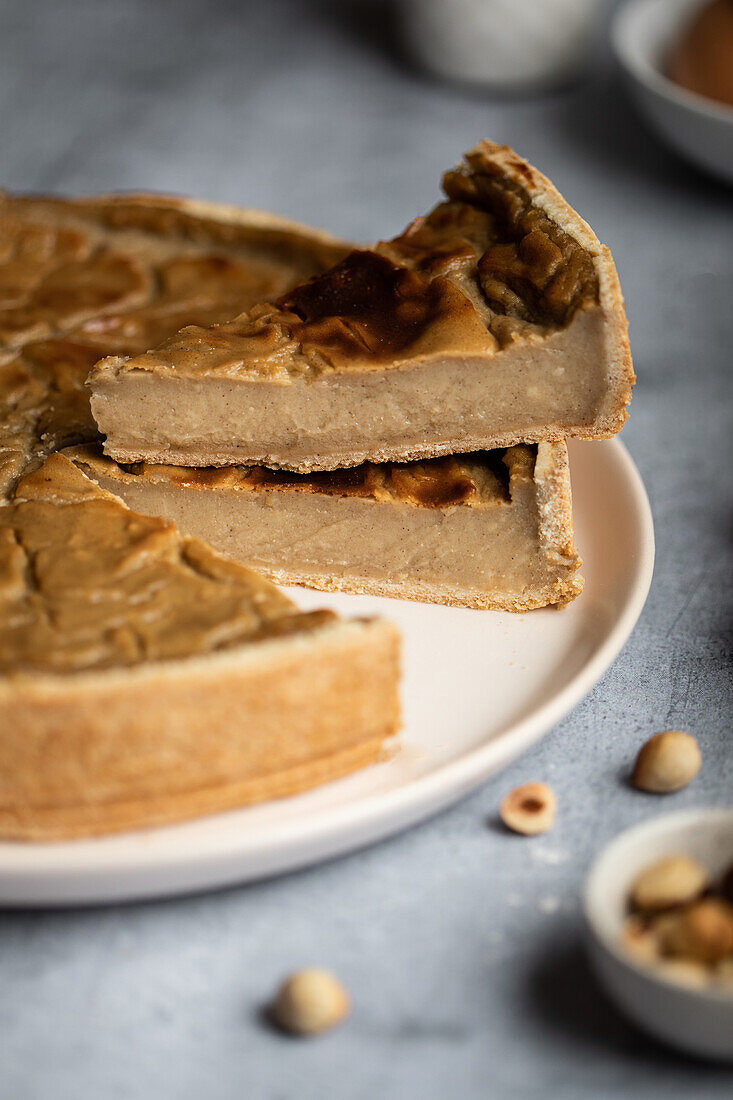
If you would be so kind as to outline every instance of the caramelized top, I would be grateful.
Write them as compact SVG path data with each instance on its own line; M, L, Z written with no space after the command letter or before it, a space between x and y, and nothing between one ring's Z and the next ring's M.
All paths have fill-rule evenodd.
M21 361L13 359L0 361L0 500L8 492L30 460L37 442L36 425L46 394L46 389L28 370Z
M100 452L96 445L70 448L66 453L93 477L103 476L129 482L141 479L159 484L196 489L256 492L275 490L367 499L440 509L454 506L485 507L509 501L509 474L520 453L530 452L533 467L536 447L524 447L431 459L424 462L365 464L333 471L299 474L257 466L215 467L196 468L145 463L121 466Z
M416 219L401 235L370 250L355 250L331 269L219 326L189 325L151 351L124 362L116 358L100 364L93 376L98 382L108 373L137 370L194 377L207 375L286 381L333 371L380 369L435 355L492 355L514 340L533 337L568 325L577 311L599 303L599 285L591 247L600 247L584 225L583 245L544 208L569 210L549 184L509 150L482 142L443 182L447 199L425 217Z
M51 334L71 332L120 350L142 351L188 321L206 324L225 319L270 295L277 295L316 272L325 270L344 256L345 247L321 235L254 213L231 211L231 219L213 217L207 204L150 196L114 196L75 200L0 195L0 346L10 347Z
M148 196L123 196L81 200L0 196L0 494L6 493L34 450L42 455L64 444L98 437L83 384L93 364L103 356L139 354L190 323L209 325L224 321L267 297L276 296L341 259L347 249L326 237L256 213L217 210L217 217L206 204Z
M301 613L275 586L248 569L218 555L196 540L181 538L172 522L138 515L89 480L65 456L54 454L18 484L14 502L0 508L0 671L68 673L207 654L251 642L315 629L337 619L328 611Z

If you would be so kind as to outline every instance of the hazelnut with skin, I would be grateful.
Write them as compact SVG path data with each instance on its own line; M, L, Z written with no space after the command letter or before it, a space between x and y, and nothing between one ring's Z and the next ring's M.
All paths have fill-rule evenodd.
M664 936L662 948L664 954L675 957L680 957L707 965L714 965L733 953L733 907L720 898L710 897L701 900L681 911L677 919Z
M658 860L638 873L628 892L629 912L622 925L619 941L628 955L637 965L653 968L662 976L678 984L699 988L716 986L720 989L733 990L733 904L725 895L730 886L731 870L727 870L721 879L712 884L710 873L695 859L681 853Z
M646 741L638 753L632 775L632 782L638 789L655 793L667 793L680 790L692 781L701 768L701 754L696 740L688 733L676 730L668 730L656 734Z

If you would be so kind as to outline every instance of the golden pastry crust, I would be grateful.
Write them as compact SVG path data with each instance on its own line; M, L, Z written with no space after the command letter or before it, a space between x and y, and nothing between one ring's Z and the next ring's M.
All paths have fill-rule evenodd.
M348 623L337 620L303 638L299 634L183 661L139 665L128 671L107 670L68 677L39 674L0 679L0 723L6 732L0 742L0 837L19 840L50 841L160 825L290 795L333 780L386 757L388 739L400 728L396 688L399 672L399 639L396 629L382 619Z
M52 839L155 824L294 792L374 760L398 725L398 636L394 627L379 620L345 623L330 611L301 612L268 581L192 539L183 539L169 521L139 516L87 478L65 457L57 453L19 483L14 501L0 508L0 810L0 835L24 839Z

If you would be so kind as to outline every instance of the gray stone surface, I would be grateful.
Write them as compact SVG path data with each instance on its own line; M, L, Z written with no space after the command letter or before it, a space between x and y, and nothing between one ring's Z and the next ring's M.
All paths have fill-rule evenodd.
M733 193L679 163L644 130L620 92L603 54L592 82L565 93L508 101L432 84L403 64L385 29L383 5L267 3L13 0L0 3L0 110L3 120L2 184L10 188L77 192L138 186L174 190L271 208L361 239L390 234L434 200L439 172L482 135L509 141L547 172L614 250L626 295L639 382L625 439L646 481L656 520L658 562L650 599L632 640L592 695L536 749L464 803L420 828L357 855L287 878L205 897L125 908L0 915L0 1096L13 1100L202 1100L443 1099L723 1098L733 1094L733 1073L680 1058L640 1037L604 1002L587 971L581 951L578 894L584 870L599 847L618 830L665 808L731 801L731 490L730 459ZM311 961L334 967L352 990L357 1008L347 1027L311 1044L285 1040L261 1026L258 1008L284 972ZM638 745L650 732L670 724L695 731L703 747L704 772L690 789L663 803L629 790L621 779ZM508 786L541 775L556 788L562 809L555 832L531 843L502 834L487 823Z

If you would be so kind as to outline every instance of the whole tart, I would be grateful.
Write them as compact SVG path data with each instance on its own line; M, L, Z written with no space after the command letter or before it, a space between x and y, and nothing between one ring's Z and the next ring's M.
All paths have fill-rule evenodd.
M352 252L327 271L221 325L189 325L142 355L107 357L90 375L92 413L106 439L105 452L119 462L144 461L192 466L255 464L304 472L354 466L366 461L406 461L576 436L609 437L623 426L634 380L622 298L611 254L547 179L509 148L482 142L442 179L446 199L393 240Z
M379 759L398 726L399 637L395 628L380 619L345 621L328 611L302 612L268 580L179 533L170 521L138 515L91 481L65 457L56 453L20 481L13 501L0 508L0 836L28 840L51 840L156 825L294 793L333 779Z

